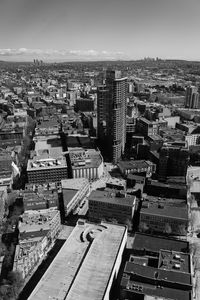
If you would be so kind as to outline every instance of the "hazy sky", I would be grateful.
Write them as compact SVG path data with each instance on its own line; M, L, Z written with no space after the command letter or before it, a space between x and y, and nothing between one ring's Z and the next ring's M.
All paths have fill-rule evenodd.
M78 0L0 0L0 60L29 60L33 58L39 58L51 60L66 59L72 60L83 59L135 59L142 58L146 56L165 58L175 58L193 60L200 60L200 0Z

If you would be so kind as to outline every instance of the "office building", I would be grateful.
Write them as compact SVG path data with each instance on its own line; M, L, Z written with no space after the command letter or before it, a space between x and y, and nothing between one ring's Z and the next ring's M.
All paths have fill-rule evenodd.
M186 183L181 183L171 182L173 183L167 182L160 182L156 180L148 179L148 180L145 187L145 193L149 194L147 195L158 196L158 197L161 196L167 198L171 198L186 199L187 197L187 188Z
M167 127L167 121L163 119L155 121L150 121L147 119L143 117L137 119L137 125L136 125L138 132L145 136L145 137L150 136L156 135L160 133L158 132L163 129L165 130Z
M97 116L98 122L98 137L100 142L106 142L107 155L116 163L120 159L125 147L126 137L126 108L127 82L127 78L122 78L120 71L107 70L106 75L106 85L98 87L97 96Z
M47 300L51 299L68 300L92 300L97 299L102 300L106 300L110 299L112 291L112 287L117 277L127 239L127 231L126 227L112 224L102 223L98 225L79 220L72 232L35 288L27 300Z
M94 99L88 98L78 98L80 99L76 99L76 103L75 107L76 111L86 112L90 112L94 111Z
M103 158L100 151L93 149L74 148L70 148L72 149L69 149L69 153L70 167L72 174L71 174L73 178L80 178L82 177L87 178L90 180L95 179L99 179L103 174L104 166L103 162Z
M41 159L36 157L33 159L29 159L28 161L27 170L28 182L31 183L39 184L53 182L59 182L60 180L68 178L68 172L67 165L65 157L61 156L57 158L47 158Z
M171 144L166 144L168 143L164 144L160 151L159 164L159 168L158 172L159 176L160 179L164 179L169 176L186 176L187 169L189 161L189 152L188 148L183 145L177 143Z
M125 193L123 193L105 190L104 191L96 190L91 193L88 199L89 207L89 219L98 221L101 220L114 221L123 224L127 224L128 222L132 222L133 217L136 203L136 197L128 195Z
M175 235L184 235L187 233L188 221L188 216L187 207L168 206L163 203L154 203L146 201L143 201L141 210L140 211L140 231L147 232L145 231L153 232L157 232Z
M156 171L156 165L151 162L152 161L138 160L131 160L129 161L120 161L118 164L119 169L122 175L126 177L127 175L131 173L131 174L146 173L147 176L149 176Z

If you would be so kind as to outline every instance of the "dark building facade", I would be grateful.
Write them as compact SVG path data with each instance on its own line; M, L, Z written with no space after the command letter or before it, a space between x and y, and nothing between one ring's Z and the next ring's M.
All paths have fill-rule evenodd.
M98 137L101 142L102 140L106 141L108 150L109 156L113 161L115 163L120 159L125 147L126 137L126 106L127 84L127 78L122 78L120 71L107 70L106 75L106 85L99 87L97 93L97 99Z
M160 151L159 164L159 177L160 179L164 179L168 176L185 176L187 171L187 167L189 162L189 150L185 147L173 145L164 145Z

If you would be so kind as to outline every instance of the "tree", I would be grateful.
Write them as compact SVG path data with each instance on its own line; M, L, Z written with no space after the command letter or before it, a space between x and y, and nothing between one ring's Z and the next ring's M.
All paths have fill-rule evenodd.
M23 287L24 281L20 272L16 271L17 272L11 271L8 275L6 280L3 280L3 281L0 287L0 299L5 300L15 300L17 299L22 287Z
M165 228L164 232L167 234L171 234L172 233L172 229L169 223L167 223L165 224Z
M178 226L178 231L180 235L186 235L187 231L184 224Z
M141 232L145 232L149 230L149 227L146 222L140 222L139 229Z
M127 218L125 223L127 226L127 228L129 232L132 231L133 227L132 221L128 218Z

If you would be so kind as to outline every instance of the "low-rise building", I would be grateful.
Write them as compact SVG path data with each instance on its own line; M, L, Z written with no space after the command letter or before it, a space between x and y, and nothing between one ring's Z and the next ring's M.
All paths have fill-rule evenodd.
M112 177L108 178L108 179L106 183L106 187L111 189L122 190L126 190L126 181L123 179Z
M141 176L133 174L128 174L127 179L127 186L130 188L140 189L141 191L142 193L143 191L143 189L145 185L146 178L145 176Z
M96 179L100 178L103 174L104 166L103 162L103 158L99 150L92 149L74 148L70 148L72 149L69 149L69 155L72 172L72 177L75 178L80 178L82 177L90 179L88 180Z
M135 209L136 201L136 197L121 193L120 192L116 193L115 191L111 191L103 190L105 191L96 190L91 193L88 200L89 204L89 218L92 220L96 220L98 221L104 219L108 221L114 221L122 224L126 224L132 222L133 217Z
M21 215L18 227L19 229L19 238L20 240L24 240L30 238L45 236L47 236L48 240L52 241L55 239L61 228L60 211L54 208L49 208L51 209L37 210L30 210L26 212Z
M49 158L41 158L36 156L32 159L28 159L27 170L28 182L31 183L39 184L53 182L58 182L64 179L68 178L68 171L67 166L66 159L64 156L60 156L56 158L51 157Z
M192 300L191 257L189 253L189 243L184 241L149 235L136 233L131 249L129 249L129 259L124 262L125 264L122 276L118 279L121 280L120 287L120 300L138 299L153 300L158 299L188 300Z
M58 199L58 192L55 190L45 190L37 189L37 191L25 190L23 193L23 199L24 207L24 211L31 210L36 210L47 209L53 207L59 208L58 207L59 204Z
M33 275L31 273L36 266L41 262L52 245L56 238L61 228L60 213L57 209L51 208L52 209L47 209L35 211L28 211L23 214L19 223L19 241L16 247L14 259L13 270L21 273L23 278L25 278L29 275Z
M25 278L29 275L30 275L33 270L37 265L44 257L46 253L48 250L48 239L46 235L38 237L32 238L33 239L29 238L27 240L19 241L19 245L16 245L15 253L13 267L13 271L15 271L20 272L23 278Z
M181 235L185 235L187 232L188 220L188 216L187 207L183 207L167 206L163 204L155 203L144 201L140 213L140 230L142 231L159 232L168 234Z
M122 175L126 177L129 173L135 174L140 173L146 173L148 177L149 176L156 171L156 165L151 162L152 161L140 160L132 160L128 161L120 161L118 164L118 166Z
M169 198L177 198L186 199L187 195L187 188L186 183L180 183L160 182L156 180L148 179L147 183L145 187L145 191L148 195L164 197Z

